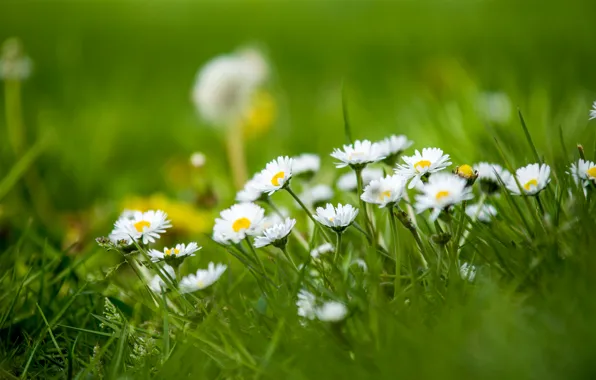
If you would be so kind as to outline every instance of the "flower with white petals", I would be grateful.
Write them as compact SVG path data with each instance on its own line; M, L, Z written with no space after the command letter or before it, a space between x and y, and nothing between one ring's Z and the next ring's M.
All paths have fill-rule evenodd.
M334 194L333 190L330 186L321 184L315 186L311 188L306 189L299 197L305 204L312 207L312 206L327 202L332 199Z
M312 320L316 317L315 308L316 310L316 297L311 293L303 289L298 293L298 299L296 302L298 316Z
M188 293L204 289L216 282L227 269L227 265L219 264L216 265L212 262L210 262L207 269L199 269L195 274L191 274L182 278L179 285L181 293Z
M162 293L166 290L167 286L163 279L158 275L154 275L151 279L148 286L153 292L158 293ZM174 269L169 265L164 265L162 273L166 278L169 277L170 281L175 281L176 277Z
M190 157L190 162L192 166L196 168L200 168L204 166L206 162L206 155L200 152L194 152Z
M254 245L257 248L266 247L264 246L273 245L277 247L281 247L285 246L288 236L291 232L296 223L296 219L286 218L284 222L274 225L264 230L262 236L258 236L255 238Z
M195 256L194 253L201 249L196 242L192 242L187 245L183 244L178 244L172 248L164 248L163 251L164 252L153 249L149 250L148 254L153 262L157 262L163 260L173 259L178 258L182 258L188 256Z
M424 148L421 153L416 149L414 156L405 156L401 158L405 163L397 166L395 173L400 175L408 179L412 178L408 187L410 189L415 187L420 181L423 176L427 176L442 170L451 165L448 154L443 154L442 150L438 148Z
M495 207L491 205L487 204L479 205L481 204L471 204L466 207L466 214L471 218L476 219L483 222L488 223L497 215L497 211Z
M312 175L319 171L321 161L319 156L315 154L306 153L295 157L293 157L292 168L292 173L294 176L303 175Z
M513 175L507 183L507 187L514 195L536 195L546 187L550 181L550 167L545 164L530 164L524 167L517 169L515 176L517 179L517 183Z
M125 213L116 221L114 229L110 235L110 239L113 241L125 240L130 244L134 241L141 241L146 244L155 242L166 229L172 227L171 223L167 218L167 214L160 210L152 210L145 212L137 211Z
M343 303L335 301L329 301L324 303L321 307L316 307L315 312L316 316L319 320L327 322L338 322L344 319L348 313L348 309Z
M17 38L9 38L2 44L2 52L0 56L0 79L9 80L16 80L21 81L28 78L30 76L32 69L32 62L30 58L25 55L22 44Z
M507 184L511 179L511 173L499 165L485 162L481 162L472 166L478 175L477 180L480 184L481 190L489 194L492 194L499 190L501 186L501 182Z
M470 282L474 280L476 275L476 271L477 271L475 266L468 263L463 263L460 268L460 274L461 278Z
M472 189L467 186L467 181L452 174L442 173L431 175L428 182L421 187L422 194L416 195L416 210L418 214L429 209L433 210L430 217L431 221L436 220L441 211L451 206L466 200L473 199Z
M310 253L310 254L313 259L317 259L319 258L321 254L332 252L334 251L334 246L330 243L325 243L313 249Z
M355 191L357 188L357 177L355 172L351 171L339 177L336 184L338 188L343 191ZM367 185L373 180L382 178L384 174L383 170L379 168L373 168L367 167L362 170L361 176L362 175L363 186Z
M270 195L286 186L289 182L292 176L292 166L293 160L290 158L281 156L267 164L265 169L255 176L254 181L254 187L259 190Z
M378 143L373 143L368 140L357 140L352 144L343 146L343 150L335 148L331 156L341 162L336 163L336 168L342 168L348 166L359 168L371 163L377 162L383 160L385 157Z
M502 92L486 92L480 94L477 99L477 108L480 114L487 120L493 123L504 124L508 123L511 117L511 111L512 109L510 100L507 94Z
M327 204L325 208L321 207L317 207L314 218L320 223L339 232L345 230L348 226L352 224L358 214L359 210L348 204L346 205L338 204L336 208L331 204Z
M213 231L213 237L217 242L225 244L231 242L238 243L248 236L253 236L257 234L261 231L261 227L264 220L264 209L253 203L240 203L220 212L220 218L215 219L215 225Z
M395 175L389 176L376 180L371 181L365 188L361 197L362 200L368 203L377 204L381 208L398 203L401 199L405 190L405 179L397 174Z
M585 187L591 183L596 185L596 163L590 161L584 160L580 158L576 163L571 164L569 175L570 173L577 184L581 183Z
M242 190L238 191L235 198L237 202L244 203L248 203L255 202L261 199L264 195L263 193L256 185L257 182L255 178L252 178L245 184Z
M389 164L395 163L395 159L408 148L414 143L410 140L404 135L393 135L378 142L381 154L387 158L384 160L390 160Z
M590 111L590 116L589 120L591 120L596 119L596 101L595 101L592 106L592 109Z

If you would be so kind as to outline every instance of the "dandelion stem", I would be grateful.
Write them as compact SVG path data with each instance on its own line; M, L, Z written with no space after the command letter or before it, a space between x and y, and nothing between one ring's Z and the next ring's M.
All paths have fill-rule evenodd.
M395 268L394 291L394 298L400 292L401 284L401 259L399 250L398 245L398 235L397 224L395 218L393 207L389 208L389 217L391 228L395 258Z

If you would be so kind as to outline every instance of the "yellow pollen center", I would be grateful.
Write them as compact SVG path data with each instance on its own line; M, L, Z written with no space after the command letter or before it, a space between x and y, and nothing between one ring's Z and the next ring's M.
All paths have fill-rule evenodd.
M169 256L172 254L177 255L180 253L180 250L175 248L171 249L166 249L165 252L166 255Z
M390 198L391 196L391 191L387 190L379 194L379 199L382 200L385 198Z
M279 186L279 180L284 178L285 174L285 172L281 171L276 174L275 174L271 180L271 183L275 186Z
M232 227L235 232L239 232L241 230L248 229L251 225L251 223L249 219L243 217L238 219L233 223Z
M596 178L596 166L594 167L589 168L586 172L587 175L592 178Z
M429 168L431 164L431 162L427 160L421 160L414 165L414 168L419 172L424 169Z
M200 281L197 281L197 285L199 288L203 288L204 286L204 282L202 280L198 280Z
M526 191L530 191L532 186L537 187L538 185L538 183L536 179L532 179L530 180L523 185L525 186L523 186Z
M145 227L150 227L151 224L147 221L144 220L134 223L134 226L136 230L140 233L142 233Z
M439 191L436 195L436 199L439 200L440 200L445 197L449 195L450 194L449 191Z
M457 174L465 178L470 178L474 176L474 171L472 167L469 165L465 164L460 166L457 168Z

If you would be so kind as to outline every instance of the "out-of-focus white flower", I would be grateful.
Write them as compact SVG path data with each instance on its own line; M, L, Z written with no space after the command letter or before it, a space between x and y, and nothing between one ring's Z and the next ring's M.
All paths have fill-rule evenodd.
M311 188L306 189L299 197L306 205L311 206L326 202L332 199L334 194L333 190L330 186L321 184L315 186Z
M172 227L171 223L167 218L167 214L160 210L151 210L146 212L135 211L131 213L130 211L123 215L116 221L114 229L110 235L110 239L114 242L122 240L126 240L130 244L134 241L141 241L146 244L155 242L166 229Z
M22 80L26 79L30 76L32 69L32 61L24 53L22 44L17 38L9 38L2 44L2 52L0 56L0 79L9 80Z
M154 275L151 279L148 286L153 292L158 293L162 293L166 290L167 286L163 279L158 275ZM171 282L176 279L175 270L169 265L164 265L163 270L165 276L170 278Z
M216 282L227 269L227 265L219 264L216 265L212 262L210 262L207 269L199 269L195 274L191 274L182 278L179 285L181 293L188 293L204 289Z
M590 111L590 116L589 120L591 120L596 119L596 101L595 101L592 106L592 109Z
M340 161L336 163L336 168L342 168L348 166L357 167L361 167L371 163L378 162L385 158L381 149L378 143L373 143L368 140L357 140L352 144L343 146L343 149L334 149L333 153L330 155Z
M190 157L190 162L192 166L196 168L200 168L204 166L206 162L206 156L201 152L194 152Z
M573 178L576 184L581 183L585 187L592 183L596 183L596 163L590 161L584 160L580 158L578 161L571 164L570 171L569 173Z
M394 156L400 155L402 153L414 143L410 140L404 135L393 135L382 140L377 143L380 149L381 154L387 158Z
M479 94L477 101L477 107L479 112L484 118L490 122L501 124L506 124L511 119L511 111L512 109L510 100L506 93L499 92L487 92Z
M421 153L416 149L414 156L403 156L402 159L405 163L397 166L395 173L408 179L412 178L408 187L410 189L415 187L420 181L421 177L430 174L440 171L451 165L448 154L443 154L442 150L438 148L424 148Z
M295 157L293 157L292 168L292 173L296 176L306 174L313 174L319 171L321 161L319 156L315 154L306 153Z
M480 208L480 204L471 204L466 207L466 214L471 218L475 218L483 222L488 223L497 215L497 211L494 206L487 204L483 204Z
M477 180L479 181L481 189L488 194L492 194L499 190L501 186L500 180L505 184L508 184L511 179L511 173L497 164L484 162L481 162L474 165L474 170L476 170L478 174Z
M476 274L476 268L475 266L468 263L463 263L460 268L460 272L461 278L470 282L474 281Z
M346 229L350 225L352 224L358 214L358 209L349 204L345 205L339 204L335 207L331 204L327 204L325 208L321 207L317 207L314 217L318 222L328 227L340 232Z
M334 251L334 246L330 243L325 243L313 249L310 253L310 254L313 259L317 259L319 258L321 254L332 252Z
M361 268L362 270L362 271L366 272L368 271L368 267L365 261L361 259L357 259L352 262L352 265L355 265Z
M432 221L436 220L442 210L453 205L473 198L472 190L467 186L466 180L451 174L443 173L439 173L431 176L428 182L421 188L422 194L416 195L416 210L418 214L429 209L433 209L430 218Z
M284 187L290 180L292 176L292 166L293 160L288 157L281 156L267 164L265 169L255 176L254 181L254 187L259 190L270 195Z
M298 316L308 319L313 320L316 316L315 312L316 304L316 297L311 293L303 289L298 293L298 299L296 305L298 310L297 312Z
M521 187L521 191L516 182L515 178L511 177L506 187L515 195L526 195L533 195L537 194L545 188L550 181L550 167L545 164L540 165L536 163L534 164L530 164L524 167L517 169L515 176Z
M352 171L351 171L339 177L337 181L337 186L340 190L345 191L353 191L357 189L357 178L356 174ZM363 186L367 186L372 180L383 178L384 174L383 170L379 168L368 168L363 169L362 174Z
M148 254L153 262L157 262L171 258L181 258L187 256L195 256L194 253L201 249L196 242L192 242L187 245L183 244L178 244L172 248L164 248L163 251L164 252L153 249L149 250Z
M263 236L257 236L253 245L257 248L266 247L264 246L273 245L277 247L285 245L287 237L291 232L296 223L296 219L286 218L283 223L276 224L268 228L263 231Z
M264 209L253 203L240 203L220 212L220 218L216 218L213 233L214 240L220 243L225 244L231 242L238 243L248 236L253 236L260 233L262 224L264 219Z
M259 200L263 197L263 192L258 188L256 184L257 182L256 178L252 178L245 184L242 190L238 191L235 198L237 202L244 203L250 203L255 202Z
M395 174L396 175L389 176L376 180L371 181L365 188L361 197L362 200L368 203L376 204L383 208L390 204L397 204L401 199L405 190L405 180L402 176Z
M321 307L316 307L315 312L316 316L319 320L327 322L338 322L344 319L348 313L348 309L343 303L335 301L329 301L324 303Z
M196 78L192 94L193 101L198 111L207 122L214 125L230 127L245 118L250 108L252 97L257 89L267 80L269 69L267 63L261 54L256 49L243 49L234 53L216 57L204 65L199 71Z

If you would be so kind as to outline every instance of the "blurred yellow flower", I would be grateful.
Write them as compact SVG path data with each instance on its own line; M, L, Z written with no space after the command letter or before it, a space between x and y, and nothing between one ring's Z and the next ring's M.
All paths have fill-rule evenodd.
M245 117L243 125L243 133L245 138L254 138L259 136L270 130L277 116L277 105L274 97L270 92L261 89L255 92L251 101L251 106Z

